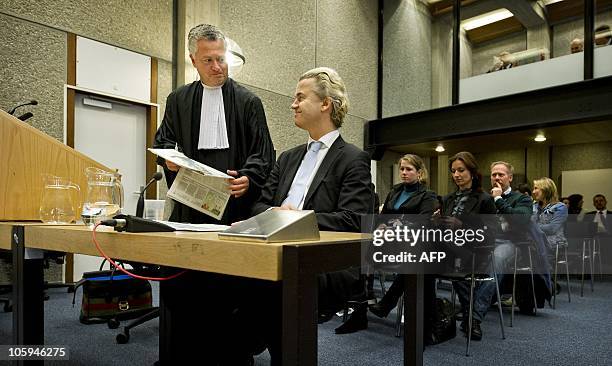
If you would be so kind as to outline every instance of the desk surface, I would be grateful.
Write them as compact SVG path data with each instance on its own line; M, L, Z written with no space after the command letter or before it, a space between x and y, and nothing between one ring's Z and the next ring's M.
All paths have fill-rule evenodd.
M15 225L27 226L40 225L47 225L43 223L38 221L22 221L18 222L10 221L0 221L0 249L11 250L11 245L12 227Z
M177 232L163 233L137 233L115 232L110 228L102 227L96 231L97 241L108 256L114 258L233 275L276 281L282 279L282 247L286 245L296 246L329 245L352 242L358 242L365 237L360 233L320 232L321 240L315 241L276 243L257 243L219 240L216 233ZM100 255L93 243L91 230L85 226L69 225L65 226L25 223L25 241L26 247L92 255ZM11 226L23 223L0 223L0 248L10 247Z

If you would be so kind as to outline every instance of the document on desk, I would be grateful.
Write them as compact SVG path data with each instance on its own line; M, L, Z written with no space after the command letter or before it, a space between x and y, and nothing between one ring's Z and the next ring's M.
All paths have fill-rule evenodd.
M155 221L169 226L173 228L177 231L182 231L205 232L220 232L225 230L231 227L226 225L210 224L197 224L181 223L159 220L155 220Z
M230 197L230 193L227 189L227 179L231 179L232 177L211 167L196 161L187 157L182 153L173 149L155 149L149 148L148 150L157 155L182 167L179 171L172 185L167 193L168 197L206 214L218 220L222 217Z

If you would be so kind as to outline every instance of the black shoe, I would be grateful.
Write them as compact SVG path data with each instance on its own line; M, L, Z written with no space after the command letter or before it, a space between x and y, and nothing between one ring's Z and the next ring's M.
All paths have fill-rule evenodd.
M475 341L480 341L482 338L482 331L480 325L480 321L473 319L472 324L472 326L471 339ZM463 333L465 333L466 337L467 337L467 325L468 321L467 320L462 322L460 328Z
M356 332L362 330L367 329L368 324L367 313L367 304L359 305L349 317L348 320L335 329L335 334L347 334Z
M379 302L379 303L369 306L369 310L375 315L381 318L386 318L392 309L393 308L389 306L382 302Z
M561 289L562 289L560 284L557 283L556 286L556 295L559 295L561 293Z
M321 311L318 315L318 324L322 324L327 322L332 319L333 315L333 313L325 312Z

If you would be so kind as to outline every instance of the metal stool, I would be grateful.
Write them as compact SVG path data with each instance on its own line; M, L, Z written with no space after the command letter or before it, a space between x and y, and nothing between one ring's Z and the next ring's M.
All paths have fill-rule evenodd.
M568 302L571 302L571 293L569 271L569 266L567 252L567 246L563 246L564 256L564 260L559 260L559 245L557 245L555 252L555 264L553 278L553 291L552 289L553 297L553 301L552 308L555 309L556 307L556 290L557 284L558 264L565 264L566 274L567 291L568 297Z
M601 244L600 235L595 235L593 242L593 250L592 254L594 264L597 256L598 259L599 269L599 276L601 281L603 278L602 268L601 249Z
M580 296L583 298L584 294L585 260L588 260L590 278L591 292L594 292L594 255L598 255L601 264L601 258L598 251L595 249L597 224L593 222L568 222L566 225L566 235L570 243L577 242L581 243L580 252L571 253L580 256L581 260L581 289Z
M531 253L531 242L516 242L515 246L514 265L513 274L512 303L510 327L513 327L515 307L516 301L516 276L518 271L525 272L529 272L531 277L531 282L532 292L534 303L534 315L537 315L537 303L535 291L535 285L533 267L533 263ZM522 249L526 247L527 248L529 263L528 267L518 267L518 255L519 249L523 250Z

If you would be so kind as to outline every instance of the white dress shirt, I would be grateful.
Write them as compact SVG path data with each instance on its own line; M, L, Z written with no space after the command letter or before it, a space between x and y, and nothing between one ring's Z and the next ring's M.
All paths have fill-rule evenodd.
M306 185L305 194L297 208L299 210L303 209L304 201L305 198L308 193L311 184L322 162L329 151L329 149L336 140L340 135L339 130L334 130L322 136L318 141L319 141L323 144L317 154L317 161L315 166L309 177ZM309 137L308 142L305 149L307 149L311 142L316 141Z

